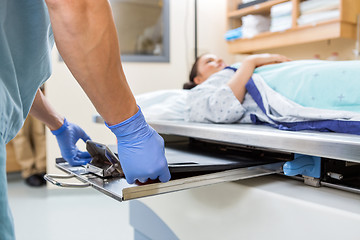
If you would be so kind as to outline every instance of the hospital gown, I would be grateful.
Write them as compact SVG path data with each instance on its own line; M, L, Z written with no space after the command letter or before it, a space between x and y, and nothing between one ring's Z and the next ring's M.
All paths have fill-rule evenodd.
M209 77L209 79L189 91L186 104L189 107L185 113L185 120L192 122L215 123L233 123L237 122L246 123L251 123L251 115L254 114L260 119L264 121L270 121L257 105L250 94L246 93L242 105L234 95L227 83L233 76L235 73L235 67L227 68Z
M53 43L53 35L51 29L49 17L45 4L43 0L2 0L0 3L0 239L5 240L10 240L15 239L12 219L8 203L7 194L6 165L6 159L5 144L14 137L21 127L29 111L35 96L37 90L49 77L51 72L50 59L50 53Z
M336 62L326 61L302 60L269 65L261 67L256 69L246 85L247 92L242 105L236 98L227 84L235 73L236 69L229 67L211 76L208 80L189 91L187 102L186 120L194 122L217 123L247 123L266 124L284 130L308 130L327 131L356 134L360 134L360 98L358 92L360 88L360 61L340 61Z

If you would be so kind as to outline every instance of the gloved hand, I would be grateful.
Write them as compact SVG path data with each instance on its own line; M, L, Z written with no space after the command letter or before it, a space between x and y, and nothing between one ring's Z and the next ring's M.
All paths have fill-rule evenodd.
M80 151L76 145L77 141L81 138L85 143L87 140L91 140L89 136L77 125L69 122L65 119L63 124L58 130L51 131L56 137L59 146L61 151L62 156L70 165L75 166L84 165L88 163L91 159L91 157L89 153L85 151Z
M154 180L158 178L162 182L166 182L170 180L170 174L164 152L164 141L158 133L147 124L139 106L139 111L132 117L116 125L110 126L106 124L107 127L116 135L118 144L118 154L121 165L128 183L131 184L138 180L143 183L150 179Z

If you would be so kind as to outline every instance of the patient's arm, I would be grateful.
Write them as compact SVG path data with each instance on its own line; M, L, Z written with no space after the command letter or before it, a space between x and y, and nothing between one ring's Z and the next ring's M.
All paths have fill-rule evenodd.
M50 130L54 130L58 129L63 125L64 119L61 115L56 112L48 102L43 94L40 89L39 89L36 94L35 99L31 108L30 113L30 114L46 124L49 128Z
M291 60L286 57L281 55L275 54L258 54L256 55L252 55L244 59L241 66L237 71L230 81L228 82L228 86L230 87L234 94L237 99L242 103L246 92L245 86L249 80L252 75L255 68L263 65L270 64L279 63L289 61Z

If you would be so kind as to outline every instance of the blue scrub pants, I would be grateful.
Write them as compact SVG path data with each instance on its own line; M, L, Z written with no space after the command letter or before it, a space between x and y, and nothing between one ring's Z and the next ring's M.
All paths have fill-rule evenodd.
M3 139L0 136L0 239L3 240L14 240L15 238L14 230L13 221L12 215L9 207L7 189L6 165L6 145Z

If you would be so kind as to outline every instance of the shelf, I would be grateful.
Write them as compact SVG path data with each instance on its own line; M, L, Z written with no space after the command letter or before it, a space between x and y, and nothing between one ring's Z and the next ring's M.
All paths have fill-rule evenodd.
M300 14L300 4L301 0L273 0L241 9L237 9L237 6L242 0L228 0L228 12L227 16L228 20L228 29L238 28L242 24L241 17L251 14L269 14L272 6L286 2L292 2L293 8L291 13L292 17L291 28L287 30L279 32L266 32L249 39L241 39L230 41L228 43L228 48L230 53L248 53L282 47L291 46L325 40L343 38L352 39L356 39L357 25L357 17L360 12L360 1L356 0L340 0L339 10L340 14L340 18L317 23L299 26L297 20Z
M270 1L258 4L245 8L229 12L228 15L229 18L239 18L246 15L250 14L269 13L272 6L282 3L290 1L288 0L273 0L271 1Z
M315 24L317 25L309 25L299 26L287 30L282 32L270 32L262 33L252 38L246 39L240 39L228 42L228 48L230 53L250 53L256 51L265 50L275 48L307 43L324 40L338 38L348 38L352 39L356 38L356 25L351 24L346 22L342 22L338 19Z

